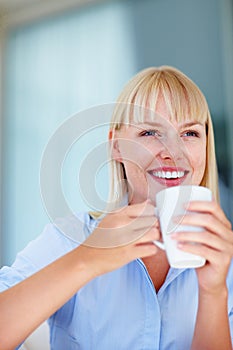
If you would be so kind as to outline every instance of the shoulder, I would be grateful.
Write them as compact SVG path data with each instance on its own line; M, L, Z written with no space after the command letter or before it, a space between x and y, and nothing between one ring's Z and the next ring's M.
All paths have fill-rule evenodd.
M75 248L82 243L87 238L97 225L97 220L91 218L88 212L81 212L74 215L56 219L54 222L47 224L41 234L37 238L33 240L17 255L16 260L18 262L23 259L31 262L36 266L41 268Z

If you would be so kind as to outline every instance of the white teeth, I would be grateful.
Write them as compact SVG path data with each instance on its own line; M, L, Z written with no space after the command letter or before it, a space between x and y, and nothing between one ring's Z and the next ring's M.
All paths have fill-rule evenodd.
M172 177L173 178L177 178L179 176L177 176L179 172L177 172L173 171L172 174L171 178Z
M177 178L180 178L184 176L185 172L183 171L177 171L179 172L174 171L170 172L171 171L155 171L154 173L153 171L153 175L156 177L161 178L168 178L166 179L175 178L173 179Z

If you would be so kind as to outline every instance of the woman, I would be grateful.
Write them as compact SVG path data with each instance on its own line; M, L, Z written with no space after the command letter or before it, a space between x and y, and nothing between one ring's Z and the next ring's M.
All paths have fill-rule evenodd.
M2 269L0 279L0 290L8 289L0 294L0 341L3 349L12 349L25 339L40 323L49 318L51 337L51 349L61 350L68 349L133 349L137 350L148 349L178 350L195 349L232 349L233 315L233 289L231 260L233 255L233 233L229 222L222 211L218 203L217 177L212 124L206 100L195 84L179 71L171 67L149 68L135 76L126 86L118 100L109 132L112 161L112 184L110 194L110 203L113 211L97 219L87 213L79 215L84 225L79 229L89 236L81 245L63 234L52 225L48 226L39 238L21 252L12 267ZM173 236L180 249L203 256L207 262L203 267L196 269L170 269L165 253L152 242L161 238L158 220L155 215L155 194L163 188L181 184L192 184L210 187L215 199L211 202L191 202L187 210L199 212L185 217L183 223L205 227L202 233L180 233Z

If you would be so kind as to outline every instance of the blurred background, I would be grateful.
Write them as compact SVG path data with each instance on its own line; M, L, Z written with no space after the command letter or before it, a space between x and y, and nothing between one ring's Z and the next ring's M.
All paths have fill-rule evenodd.
M214 122L222 204L228 217L233 221L233 202L232 198L233 182L233 10L233 0L62 0L0 0L0 181L1 185L0 228L0 264L11 264L17 252L38 235L49 220L41 200L39 179L41 159L47 143L59 125L78 112L96 105L114 102L125 83L138 71L148 66L171 65L180 69L196 82L206 96ZM89 209L87 204L79 194L77 187L77 179L79 155L95 146L97 139L105 141L107 136L105 130L100 130L98 135L82 139L73 152L73 158L67 160L63 184L67 199L74 206L74 210L84 210ZM104 170L97 180L98 188L106 195L107 172ZM56 203L56 192L53 199Z

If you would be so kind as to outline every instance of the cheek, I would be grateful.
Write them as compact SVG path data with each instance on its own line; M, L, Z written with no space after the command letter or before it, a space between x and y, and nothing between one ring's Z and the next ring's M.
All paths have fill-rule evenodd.
M204 174L206 163L206 152L203 152L203 148L206 149L203 147L200 148L192 151L190 159L190 162L193 169L194 175L201 177L201 180Z
M133 161L132 160L128 161L125 161L124 164L125 169L127 178L129 181L133 181L142 182L145 178L145 171L146 167L143 161L143 160L138 159Z
M138 187L138 186L142 188L146 186L147 180L146 172L151 162L151 158L145 156L147 155L142 153L137 152L133 152L129 158L129 153L125 154L125 158L123 161L126 173L127 178L132 187Z
M151 162L153 158L153 153L149 148L142 144L134 141L126 142L124 142L124 147L121 147L121 154L123 163L125 163L125 167L130 168L136 169L136 168L140 169L141 172L142 170L147 168L147 167Z

